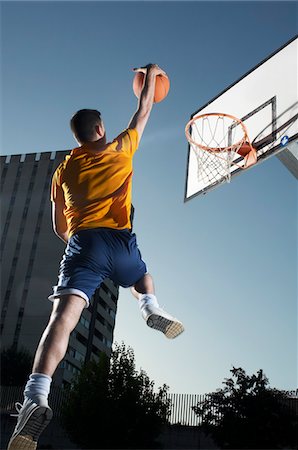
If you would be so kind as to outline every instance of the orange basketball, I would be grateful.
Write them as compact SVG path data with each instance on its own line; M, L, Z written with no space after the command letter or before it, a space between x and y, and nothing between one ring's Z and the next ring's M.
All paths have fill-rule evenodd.
M168 77L164 75L157 75L156 77L156 81L154 99L154 103L157 103L162 101L167 95L169 91L170 86L170 82ZM137 98L139 98L142 90L145 76L145 74L141 72L137 72L135 75L133 82L133 90Z
M257 152L255 148L251 146L248 142L246 142L238 149L237 153L241 155L244 159L245 163L244 168L247 168L253 165L257 162Z
M243 157L244 157L251 151L251 147L249 143L247 142L246 142L241 145L241 146L237 151L237 153L241 155Z

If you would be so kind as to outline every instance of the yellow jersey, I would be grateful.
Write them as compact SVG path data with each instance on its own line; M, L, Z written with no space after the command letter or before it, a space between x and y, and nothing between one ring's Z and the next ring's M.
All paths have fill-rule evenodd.
M115 139L106 145L104 149L99 151L88 149L88 144L72 150L58 167L53 176L51 190L51 201L56 202L57 189L62 188L65 202L64 214L67 222L69 237L79 230L102 227L117 229L131 229L130 215L131 211L131 198L133 167L132 160L138 145L138 134L136 129L126 129Z

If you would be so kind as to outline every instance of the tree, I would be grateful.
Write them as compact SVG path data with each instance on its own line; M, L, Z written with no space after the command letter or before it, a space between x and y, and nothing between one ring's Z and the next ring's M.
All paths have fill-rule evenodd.
M92 360L84 365L80 373L72 385L62 413L64 427L74 442L84 448L139 448L156 448L156 440L167 420L169 412L169 402L166 398L168 388L164 385L154 394L154 384L143 370L137 372L135 368L135 359L133 350L125 346L116 344L111 356L110 362L106 355L102 354L98 362Z
M23 348L18 350L13 346L7 349L3 349L1 352L1 384L4 386L23 386L26 382L31 371L33 362L33 357L30 352Z
M268 388L269 382L261 369L256 375L248 376L243 369L234 367L231 371L233 377L226 379L223 383L225 387L209 394L204 401L193 407L196 414L202 418L202 427L206 433L210 433L220 447L226 449L254 449L297 448L297 429L298 421L293 408L290 407L289 399L285 393L276 389Z

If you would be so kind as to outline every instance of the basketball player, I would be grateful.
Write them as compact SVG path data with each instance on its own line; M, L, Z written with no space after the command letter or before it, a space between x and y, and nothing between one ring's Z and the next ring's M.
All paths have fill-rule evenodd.
M101 115L97 110L84 109L77 112L71 119L71 128L79 147L75 148L58 167L53 176L51 192L53 227L56 235L66 243L66 249L61 262L58 283L49 299L53 301L53 308L49 322L42 336L36 352L32 372L25 387L23 404L16 404L18 415L17 424L9 443L8 450L25 449L36 449L38 438L52 417L52 411L48 404L48 395L53 374L66 353L70 334L77 324L84 308L88 308L92 295L106 277L123 287L131 287L133 295L137 298L142 315L148 326L163 332L167 338L176 338L183 330L182 323L160 308L155 295L153 281L140 254L130 220L131 211L132 163L134 154L138 147L152 109L156 76L165 72L156 65L151 63L145 67L133 70L145 73L145 81L139 100L137 110L125 130L111 142L107 142L105 128Z

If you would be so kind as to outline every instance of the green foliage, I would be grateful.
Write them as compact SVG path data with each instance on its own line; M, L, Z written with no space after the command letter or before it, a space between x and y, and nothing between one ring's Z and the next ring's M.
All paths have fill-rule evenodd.
M123 345L116 345L110 361L106 355L102 354L99 362L91 361L84 365L80 373L73 384L63 410L63 424L73 441L83 448L107 448L111 449L120 448L157 448L156 440L166 422L169 411L169 402L166 398L168 387L164 386L158 389L158 393L154 394L154 382L150 380L144 371L137 372L135 368L135 359L133 350Z
M289 399L285 393L276 389L268 388L269 382L261 369L253 376L247 375L243 369L234 367L231 371L232 377L227 379L223 382L224 388L210 394L204 401L193 408L196 414L202 418L202 428L213 436L219 446L224 449L258 449L297 448L297 430L298 420L293 407L290 404Z
M6 386L23 386L26 382L28 378L28 374L32 372L31 371L33 361L33 357L27 349L22 349L18 350L13 346L7 349L3 349L1 352L1 385Z

